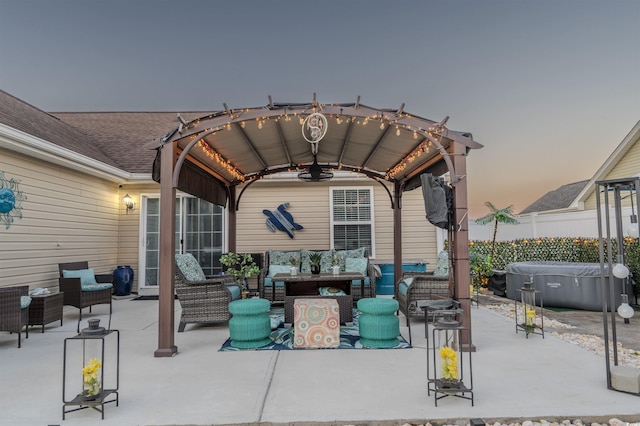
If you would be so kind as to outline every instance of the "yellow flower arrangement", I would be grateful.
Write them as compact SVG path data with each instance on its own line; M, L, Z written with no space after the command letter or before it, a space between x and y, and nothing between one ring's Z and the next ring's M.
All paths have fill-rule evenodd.
M528 326L534 326L535 310L536 309L527 306L526 308L525 306L525 325Z
M101 386L99 375L100 370L102 366L100 361L96 358L92 358L83 368L82 372L83 374L83 383L85 388L88 395L92 396L99 395Z
M442 379L449 381L458 381L458 360L456 351L449 346L444 346L440 348L440 354L442 362L441 366L442 374Z

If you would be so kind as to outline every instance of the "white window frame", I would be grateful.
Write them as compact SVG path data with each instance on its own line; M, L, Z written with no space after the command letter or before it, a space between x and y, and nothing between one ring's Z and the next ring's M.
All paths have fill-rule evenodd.
M373 186L331 186L329 189L329 202L330 210L329 208L330 222L330 240L331 248L335 249L334 238L334 225L342 225L346 224L353 225L369 225L371 228L371 252L367 254L371 258L375 258L375 221L374 194L375 194ZM370 220L366 221L334 221L334 212L333 193L338 190L365 190L369 192L371 215Z

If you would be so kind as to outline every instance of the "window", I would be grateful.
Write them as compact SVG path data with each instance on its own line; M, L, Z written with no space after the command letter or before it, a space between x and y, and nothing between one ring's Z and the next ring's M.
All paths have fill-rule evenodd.
M342 187L338 188L331 188L331 235L334 249L339 250L348 250L365 247L369 256L374 256L373 245L373 192L371 187L364 188L360 187L355 188L349 187Z

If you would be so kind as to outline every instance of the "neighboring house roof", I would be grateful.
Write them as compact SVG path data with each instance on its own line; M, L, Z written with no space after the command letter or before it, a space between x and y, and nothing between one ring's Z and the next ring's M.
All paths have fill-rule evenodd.
M108 165L118 167L118 163L103 151L97 141L88 134L53 116L5 92L0 89L0 123L25 133L101 162Z
M151 173L152 166L156 151L149 147L149 143L163 136L178 126L177 113L173 112L55 112L51 114L87 134L117 163L119 167L131 173ZM188 121L208 114L208 112L186 112L179 114Z
M163 136L178 126L177 113L171 112L69 112L47 113L5 92L0 89L0 123L27 134L94 160L133 174L150 174L156 151L148 147L150 142ZM190 120L209 114L209 112L186 112L180 113L183 118Z
M588 184L590 180L584 180L578 182L567 184L545 194L520 212L519 214L527 214L537 212L564 209L570 207L577 196Z

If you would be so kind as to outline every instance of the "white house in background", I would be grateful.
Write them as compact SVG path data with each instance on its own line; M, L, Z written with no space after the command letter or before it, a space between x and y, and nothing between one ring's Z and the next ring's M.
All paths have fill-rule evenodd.
M498 225L497 241L506 241L525 238L550 237L578 237L597 238L598 234L595 185L596 181L633 177L640 174L640 120L632 129L598 170L591 179L564 185L544 195L522 211L517 215L520 225ZM492 238L493 227L488 225L478 225L473 221L469 221L469 240L488 240ZM623 202L623 227L630 225L631 207L628 196ZM637 215L638 206L633 206Z

